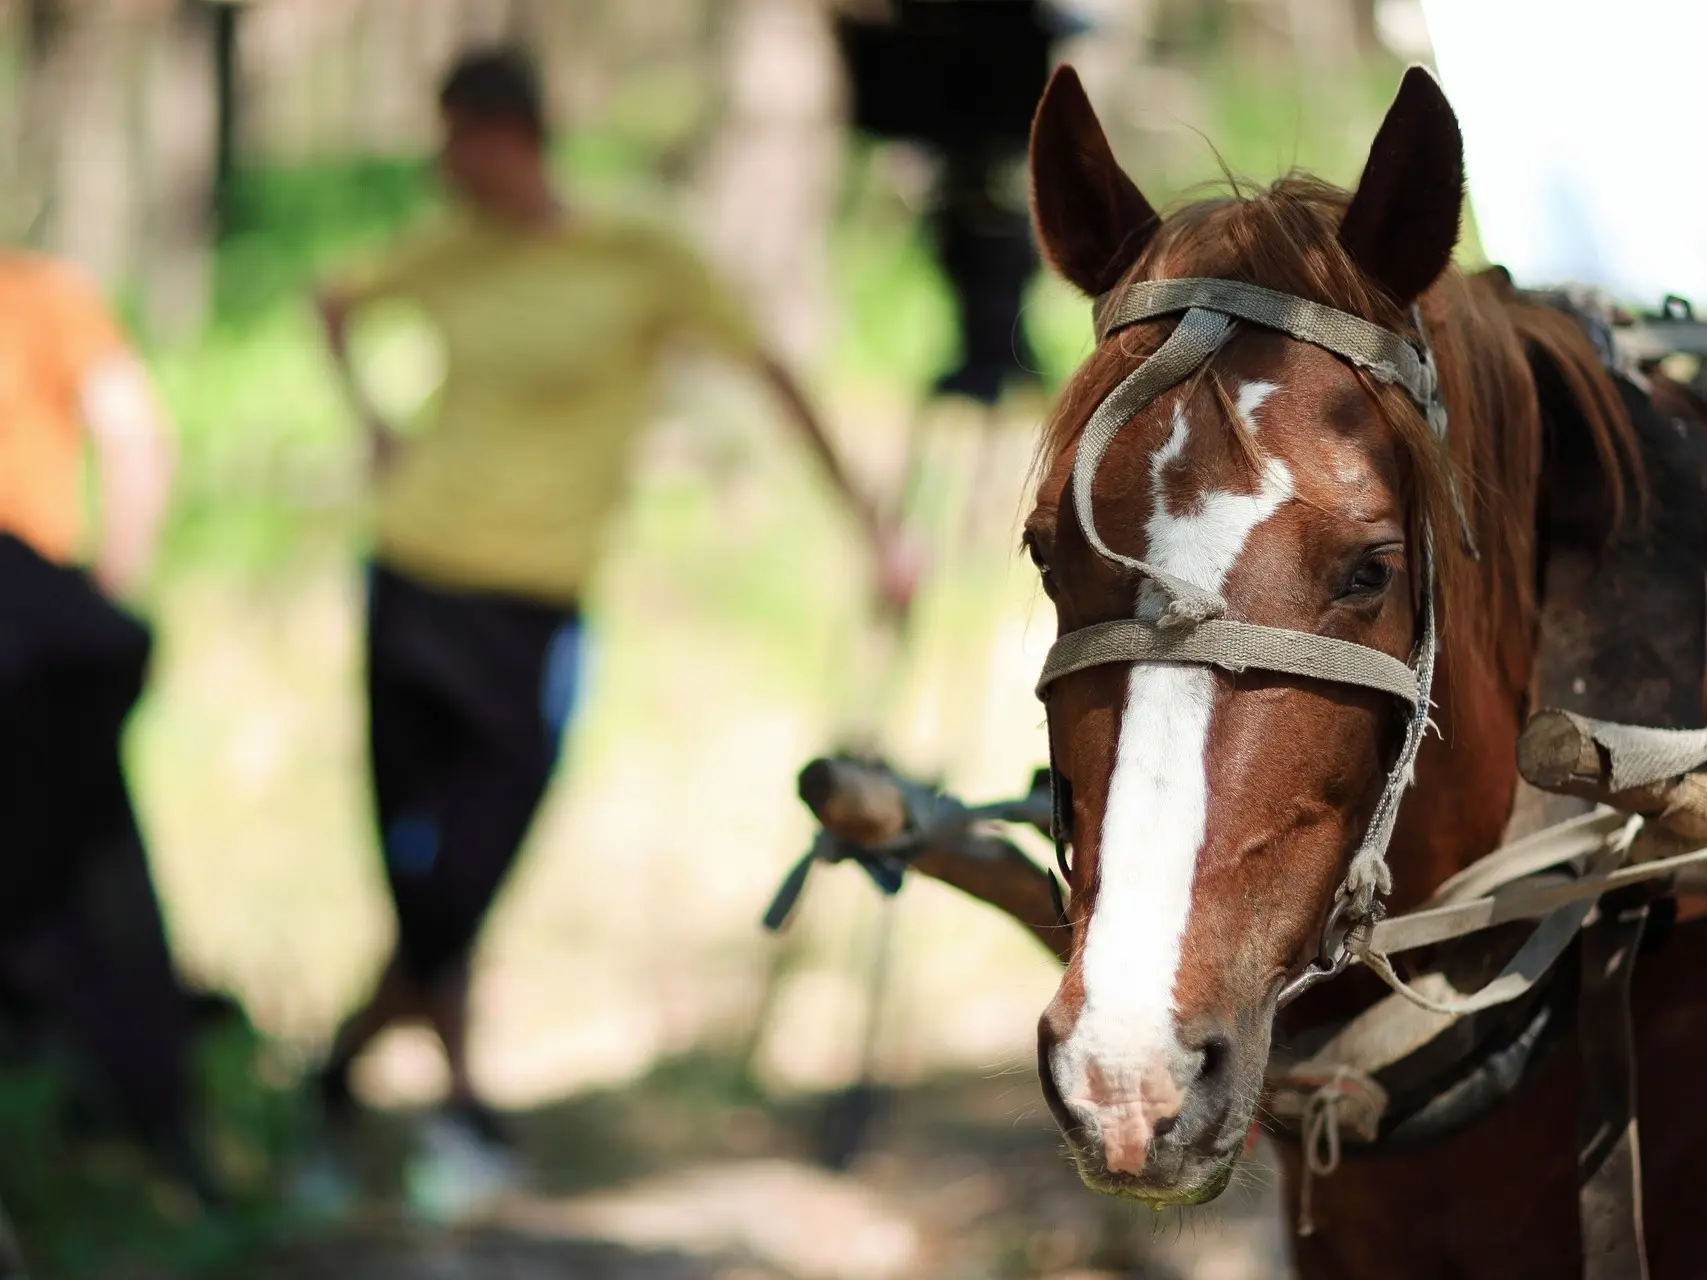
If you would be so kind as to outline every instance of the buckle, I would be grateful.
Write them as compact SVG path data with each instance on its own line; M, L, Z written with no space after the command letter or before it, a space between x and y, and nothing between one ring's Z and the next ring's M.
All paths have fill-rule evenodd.
M1354 933L1372 923L1372 919L1354 921L1348 924L1347 918L1352 908L1352 898L1342 891L1336 895L1335 904L1324 926L1317 957L1300 972L1282 986L1277 999L1276 1009L1282 1008L1315 986L1339 975L1351 964L1355 957L1351 939ZM1374 910L1379 913L1378 903Z

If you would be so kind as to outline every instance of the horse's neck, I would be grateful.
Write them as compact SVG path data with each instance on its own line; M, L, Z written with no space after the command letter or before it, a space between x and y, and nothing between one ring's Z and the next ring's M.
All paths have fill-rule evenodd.
M1388 857L1395 884L1390 906L1400 912L1421 903L1445 879L1498 846L1510 815L1518 781L1515 746L1520 727L1524 691L1512 688L1492 658L1460 645L1443 653L1435 684L1437 736L1431 731L1418 757L1415 785L1406 797Z

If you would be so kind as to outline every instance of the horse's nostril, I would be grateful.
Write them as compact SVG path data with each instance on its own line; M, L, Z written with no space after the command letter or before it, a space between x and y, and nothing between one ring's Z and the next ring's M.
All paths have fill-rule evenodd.
M1060 1039L1050 1015L1047 1011L1040 1021L1039 1029L1037 1069L1042 1090L1048 1108L1064 1132L1072 1133L1078 1130L1078 1124L1061 1093L1055 1077L1052 1061L1052 1054Z
M1223 1035L1211 1035L1203 1041L1199 1048L1200 1057L1198 1077L1199 1084L1217 1083L1225 1071L1232 1055L1232 1045L1230 1039Z
M1153 1139L1160 1140L1164 1138L1176 1127L1178 1118L1176 1115L1165 1115L1158 1118L1153 1124Z

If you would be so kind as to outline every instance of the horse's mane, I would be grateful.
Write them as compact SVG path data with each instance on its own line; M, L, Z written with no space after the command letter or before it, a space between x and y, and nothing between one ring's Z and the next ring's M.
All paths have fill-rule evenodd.
M1546 442L1531 359L1553 366L1580 419L1560 426L1587 432L1606 479L1613 527L1623 518L1626 492L1641 493L1640 461L1633 429L1592 345L1569 316L1521 302L1498 272L1468 278L1454 267L1424 295L1420 308L1448 408L1451 463L1474 527L1480 560L1463 554L1447 465L1422 414L1402 391L1359 374L1395 434L1412 518L1435 534L1443 619L1463 640L1489 647L1514 688L1525 679L1536 607L1535 554L1536 514ZM1188 204L1167 216L1123 281L1195 276L1237 279L1331 306L1400 332L1414 334L1414 321L1355 266L1336 236L1350 194L1313 177L1292 175L1264 190L1236 192ZM1096 405L1166 336L1166 325L1146 325L1124 330L1117 342L1102 344L1068 384L1043 432L1040 459L1044 467L1072 444Z

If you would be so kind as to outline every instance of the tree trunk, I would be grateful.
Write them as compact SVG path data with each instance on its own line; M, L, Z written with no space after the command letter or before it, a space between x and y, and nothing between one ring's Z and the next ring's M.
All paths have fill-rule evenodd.
M227 208L236 155L236 6L224 3L178 11L149 32L142 142L146 252L135 256L145 324L154 337L178 340L195 332L204 321L211 293L213 244Z
M839 89L833 41L824 9L812 0L740 0L729 17L724 55L728 112L704 169L701 192L710 247L752 301L764 331L786 358L802 361L814 352L825 334L827 310L827 238L840 158Z
M116 5L109 1L63 7L41 61L34 68L47 110L44 143L50 150L46 221L41 238L49 249L87 268L110 289L123 281L130 267L137 226L132 150L132 68L127 57L126 24Z

